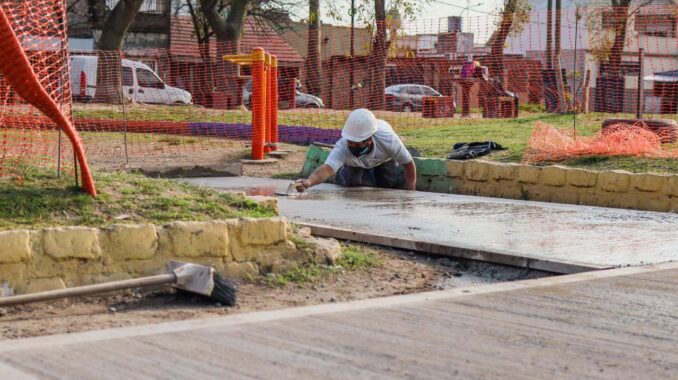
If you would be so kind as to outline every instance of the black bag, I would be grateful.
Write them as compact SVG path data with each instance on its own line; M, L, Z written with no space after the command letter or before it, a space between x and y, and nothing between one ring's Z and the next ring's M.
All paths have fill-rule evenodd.
M463 160L483 156L489 154L493 150L504 150L508 149L492 141L486 141L484 142L456 143L452 148L452 152L448 155L447 159Z

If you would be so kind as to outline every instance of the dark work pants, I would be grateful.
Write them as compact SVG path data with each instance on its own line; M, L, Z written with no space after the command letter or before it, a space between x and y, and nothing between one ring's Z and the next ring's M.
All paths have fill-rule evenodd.
M339 185L348 187L363 186L367 186L385 188L394 188L398 186L399 182L399 175L398 166L393 160L379 165L371 169L366 169L358 167L353 167L344 165L340 168L335 177L335 183Z

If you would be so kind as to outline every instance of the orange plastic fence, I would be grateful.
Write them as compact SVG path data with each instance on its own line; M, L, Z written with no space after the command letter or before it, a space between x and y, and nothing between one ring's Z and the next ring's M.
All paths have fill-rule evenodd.
M509 118L528 113L555 114L559 111L600 112L596 117L576 117L588 121L587 131L607 117L630 118L640 109L647 118L676 118L678 103L678 46L675 4L652 5L625 9L590 7L563 9L560 34L549 37L546 9L535 9L520 19L526 21L506 34L499 30L501 16L497 13L468 12L460 19L424 19L355 26L353 50L348 27L323 24L319 41L320 73L308 73L310 65L305 65L309 35L303 24L279 31L248 18L239 46L219 44L213 36L207 44L198 44L191 18L174 14L168 20L169 47L162 49L135 48L119 52L86 51L63 53L65 30L45 43L31 43L37 27L26 19L38 19L35 9L54 9L57 0L44 0L33 2L10 2L19 8L9 22L26 28L22 44L38 78L68 118L73 107L74 123L81 134L86 152L92 162L109 161L124 165L128 159L155 161L157 157L234 147L243 151L249 141L257 158L261 148L275 150L277 134L280 141L304 144L314 141L333 142L351 109L367 106L399 132L422 128L439 128L440 142L450 146L459 141L445 134L466 123L458 120L462 114L475 118ZM34 162L45 157L58 157L52 123L34 123L35 113L23 110L24 101L0 81L0 96L4 104L0 148ZM243 66L238 73L222 70L223 54L249 53L258 46L277 58L278 72ZM97 88L102 85L119 86L125 102L95 103ZM623 44L614 44L615 26L610 15L626 16L627 22ZM97 62L121 60L121 65L99 70ZM278 107L265 107L260 98L252 96L255 91L268 93L266 103ZM473 138L501 141L501 136L474 134ZM254 116L264 108L272 109L265 121ZM386 29L388 44L381 44L378 31ZM252 80L255 75L267 78L265 87ZM638 61L639 47L645 50L642 68ZM557 73L560 66L562 75L562 90ZM2 166L9 154L0 156ZM44 16L49 20L58 20L58 16ZM328 130L327 135L310 129Z
M609 127L594 136L576 136L572 129L558 129L546 123L538 122L533 131L523 156L525 162L532 163L549 161L555 162L577 157L592 156L628 156L662 158L678 158L678 149L662 148L661 139L656 133L639 125L625 124L616 124Z
M81 140L69 119L65 115L55 101L48 93L40 82L38 77L34 71L8 18L5 13L4 8L0 7L0 49L3 53L0 57L0 72L16 93L51 119L67 136L71 142L80 164L83 189L93 196L96 196L96 190ZM50 38L36 33L32 37Z

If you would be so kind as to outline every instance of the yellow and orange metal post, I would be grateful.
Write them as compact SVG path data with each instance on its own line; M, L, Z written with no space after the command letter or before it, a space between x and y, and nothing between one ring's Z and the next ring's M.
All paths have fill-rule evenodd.
M264 158L265 130L266 126L265 113L266 109L265 76L266 54L262 48L255 48L252 54L252 64L251 68L252 74L252 93L251 97L252 107L252 135L251 148L253 160L260 160Z
M278 137L278 63L276 55L271 55L271 64L269 72L268 89L268 99L269 103L268 112L269 120L268 125L270 134L268 136L267 142L270 148L270 151L277 151Z
M251 96L252 110L252 131L251 144L253 160L260 160L264 158L264 154L272 151L277 150L278 134L278 120L277 107L278 99L277 76L277 61L276 57L266 53L262 48L254 48L251 54L227 55L223 56L224 60L241 65L251 65L252 79L252 92Z
M265 94L266 109L264 115L264 153L270 153L271 150L269 145L270 141L270 118L269 116L271 103L270 102L270 94L269 87L271 67L271 55L267 53L265 55L265 71L263 81L263 86Z

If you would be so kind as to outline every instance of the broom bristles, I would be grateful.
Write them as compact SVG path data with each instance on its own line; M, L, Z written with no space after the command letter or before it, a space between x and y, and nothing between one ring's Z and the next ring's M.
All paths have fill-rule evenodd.
M224 277L215 272L213 278L214 288L210 296L212 299L217 301L223 305L230 306L234 306L236 302L237 289L237 285L234 281Z

